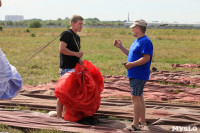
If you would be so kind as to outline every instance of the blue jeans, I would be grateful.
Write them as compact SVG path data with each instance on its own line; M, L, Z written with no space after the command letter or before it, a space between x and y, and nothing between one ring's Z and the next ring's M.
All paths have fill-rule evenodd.
M136 96L142 96L143 94L143 92L144 86L147 80L141 80L137 79L129 78L130 87L131 91L131 95Z
M76 70L72 69L64 69L60 68L59 71L60 69L60 74L61 78L66 72L74 72Z

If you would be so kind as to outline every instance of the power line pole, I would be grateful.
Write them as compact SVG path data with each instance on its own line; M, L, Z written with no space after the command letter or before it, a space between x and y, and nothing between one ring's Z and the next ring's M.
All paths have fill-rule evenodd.
M129 18L129 11L128 14L128 23L130 21Z

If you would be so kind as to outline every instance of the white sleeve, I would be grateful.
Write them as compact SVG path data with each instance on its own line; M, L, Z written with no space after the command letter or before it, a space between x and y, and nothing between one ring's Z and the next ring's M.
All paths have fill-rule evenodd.
M0 83L6 82L10 80L12 76L12 70L8 60L7 59L5 55L0 48Z
M22 88L23 82L22 84L22 79L15 67L9 64L9 62L6 57L4 53L3 53L0 48L0 99L10 99L14 97L19 94L19 93Z

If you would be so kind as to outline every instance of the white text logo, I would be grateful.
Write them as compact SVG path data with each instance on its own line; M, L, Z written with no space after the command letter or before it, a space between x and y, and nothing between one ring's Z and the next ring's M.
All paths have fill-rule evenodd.
M172 126L172 131L197 131L198 130L196 126L192 127L188 126Z

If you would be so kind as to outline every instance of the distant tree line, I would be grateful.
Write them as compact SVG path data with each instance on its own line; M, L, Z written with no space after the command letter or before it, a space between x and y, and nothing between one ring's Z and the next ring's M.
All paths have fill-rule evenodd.
M0 21L0 25L3 26L20 26L34 28L38 28L42 26L55 26L70 27L70 18L66 17L65 19L58 18L57 20L49 20L33 19L27 20L15 22L11 21ZM122 26L125 21L101 21L97 18L88 18L84 20L84 25L89 26L99 26L97 25L104 26Z

